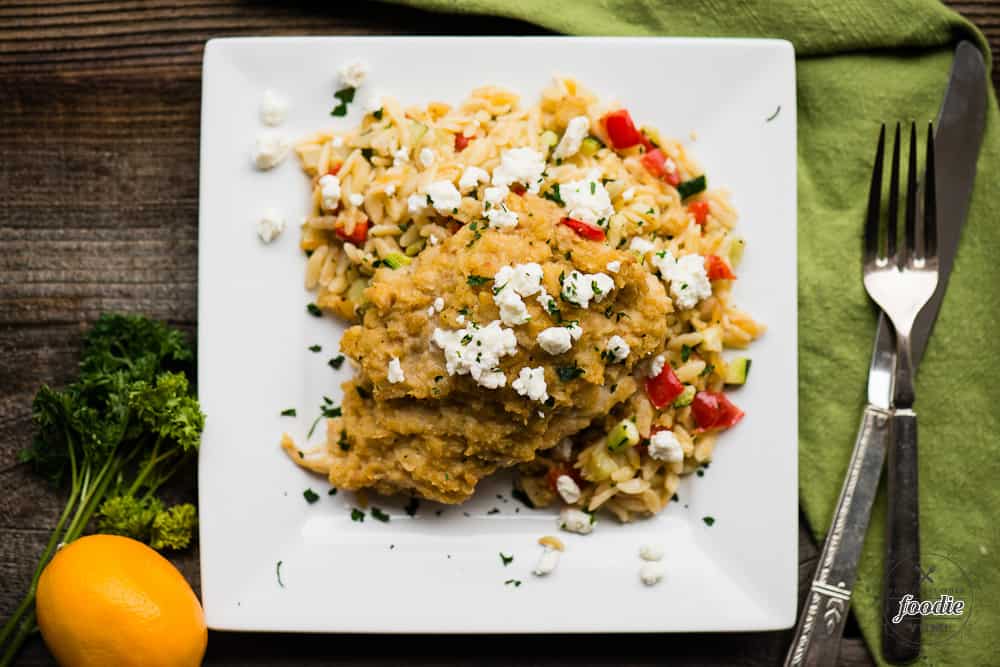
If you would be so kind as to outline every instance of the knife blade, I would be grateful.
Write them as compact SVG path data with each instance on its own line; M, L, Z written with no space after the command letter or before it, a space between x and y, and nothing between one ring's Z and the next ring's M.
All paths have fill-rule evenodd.
M971 42L963 41L957 46L944 99L937 118L935 136L935 154L937 187L939 275L936 291L915 320L912 332L912 351L914 370L919 366L943 300L963 227L966 219L974 184L977 164L985 123L987 92L986 68L981 52ZM891 325L880 311L876 338L892 341Z

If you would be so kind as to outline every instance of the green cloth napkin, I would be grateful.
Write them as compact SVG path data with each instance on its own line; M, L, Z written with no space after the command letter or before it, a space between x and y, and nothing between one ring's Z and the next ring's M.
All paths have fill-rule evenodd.
M771 37L791 40L797 52L798 93L800 505L819 540L825 535L841 486L860 416L875 319L860 279L861 226L878 123L934 119L941 103L954 48L961 38L974 41L989 59L988 44L970 23L934 0L786 0L762 2L743 0L601 0L398 0L424 9L499 15L522 19L559 32L586 35L647 35ZM1000 246L1000 180L1000 132L995 95L990 85L987 125L973 201L944 304L918 375L916 408L920 421L920 479L922 548L926 562L932 553L950 558L969 576L973 590L966 594L968 621L962 630L946 641L924 641L923 663L962 666L1000 664L992 652L1000 630L999 527L995 521L1000 473L1000 346L997 342L1000 278L995 262ZM880 608L885 498L883 489L868 533L853 602L865 638L880 662Z

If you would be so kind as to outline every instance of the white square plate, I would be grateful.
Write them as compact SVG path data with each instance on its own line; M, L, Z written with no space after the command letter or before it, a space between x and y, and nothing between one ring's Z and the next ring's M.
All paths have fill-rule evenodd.
M788 628L795 617L797 566L796 121L794 54L789 42L770 40L619 38L377 38L226 39L210 41L205 51L201 148L199 319L199 395L208 418L200 456L201 563L203 600L210 628L234 630L408 633L492 633L742 631ZM709 472L682 482L679 500L654 519L623 525L604 517L590 536L561 534L568 546L554 575L532 577L541 535L557 533L554 510L530 511L511 498L509 477L484 483L471 502L437 515L429 502L411 519L398 501L378 501L393 518L389 523L351 521L352 493L328 496L325 481L297 469L278 448L280 434L287 429L302 444L324 394L339 402L339 385L351 372L348 364L336 373L325 362L337 353L341 324L308 316L296 222L305 214L310 189L293 156L273 172L256 172L250 160L264 89L278 90L290 103L289 118L281 128L292 140L330 125L345 129L358 122L361 104L354 103L347 118L330 118L338 66L358 57L371 65L371 76L358 95L373 91L394 95L406 105L438 100L456 103L475 87L492 83L512 88L531 104L553 74L572 75L603 98L614 98L668 136L698 135L691 148L713 185L730 188L748 244L736 291L737 302L769 327L752 349L753 375L733 397L748 414L741 424L721 437ZM656 587L640 583L638 547L647 542L666 543L666 579ZM255 235L255 220L271 205L284 213L291 225L275 243L265 247ZM308 505L302 493L309 486L322 496ZM278 416L288 406L298 409L297 419ZM505 568L498 552L516 557ZM306 348L321 343L320 355Z

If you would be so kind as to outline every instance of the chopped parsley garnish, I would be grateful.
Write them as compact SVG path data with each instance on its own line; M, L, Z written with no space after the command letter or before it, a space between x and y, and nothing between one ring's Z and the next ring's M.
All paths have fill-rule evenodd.
M468 316L469 312L467 307L463 307L457 312L461 315L464 316Z
M685 344L684 343L681 347L680 353L681 361L684 362L688 361L693 348Z
M345 452L350 450L350 444L347 438L346 430L341 430L340 436L337 443L340 449Z
M696 475L699 477L703 477L704 475L704 471L703 469L700 469L696 470Z
M317 353L322 351L322 347L320 345L316 344L308 347L309 350L314 353Z
M277 581L280 587L285 588L281 578L281 567L283 563L283 560L278 560L276 564L276 575Z
M337 494L338 490L336 487L331 487L328 491L328 496L334 496Z
M353 102L356 90L354 87L346 87L335 92L334 97L338 100L338 104L330 113L331 116L338 117L346 116L347 112L347 105Z
M715 368L713 364L707 364L705 368L700 374L700 376L707 376L711 374L714 370Z
M613 311L613 304L607 307L604 312L605 317L609 319L612 317Z
M361 510L357 508L352 508L351 513L351 517L352 521L359 522L364 522L365 517L365 513Z
M676 502L679 501L679 497L677 493L674 493L671 498L671 500Z
M504 567L508 566L514 559L514 555L507 555L502 552L499 552L499 555Z
M371 161L370 160L374 153L374 150L371 148L362 148L361 151L362 156L367 160Z
M556 368L557 375L561 381L566 382L571 381L580 377L585 373L584 369L580 367L574 362L574 366L560 366Z
M704 174L695 178L679 183L676 187L679 194L682 200L706 190L707 182Z
M415 497L411 497L410 499L404 508L405 513L411 517L416 516L419 506L419 500Z
M590 186L590 192L593 196L596 192L596 182L591 181Z
M384 523L389 522L391 517L386 513L378 507L373 506L371 509L371 516L375 519L379 521Z
M556 183L543 194L543 198L551 201L560 206L565 206L565 203L561 196L560 188L560 184Z
M308 313L315 317L321 317L322 313L321 309L314 303L308 303L306 307Z
M521 580L513 579L509 579L504 582L505 587L507 585L512 585L516 588L521 586L522 582Z
M328 365L334 369L339 370L342 366L345 360L344 355L339 355L336 357L332 358L328 361Z
M487 515L492 515L499 514L500 512L499 508L494 507L487 511Z
M473 274L467 275L467 284L474 287L483 285L491 280L490 278Z
M546 309L550 315L558 322L562 322L562 316L561 311L556 304L556 300L549 298L546 304Z
M303 492L303 496L309 504L313 504L319 500L320 496L310 488L308 488Z
M329 403L333 402L328 397L324 397L324 401L328 403L320 406L320 416L317 417L312 424L307 434L307 438L311 437L316 427L321 419L324 418L330 419L342 416L342 411L340 406L334 406Z
M523 490L519 488L514 488L511 493L511 496L519 501L528 507L534 509L535 507L531 500Z
M702 518L702 519L705 524L710 527L714 525L715 521L715 518L711 516L706 516Z
M280 414L282 416L297 417L297 412L295 408L287 408L289 409L282 410Z
M379 108L372 112L372 116L378 121L382 120L383 114L383 108L379 107L381 108Z

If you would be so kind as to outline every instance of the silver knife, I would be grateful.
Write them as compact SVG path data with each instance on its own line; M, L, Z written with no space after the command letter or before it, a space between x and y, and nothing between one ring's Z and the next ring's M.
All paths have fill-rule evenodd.
M864 410L851 459L831 525L784 664L788 667L803 665L836 665L858 563L888 444L889 413L895 348L891 326L880 316L871 359L867 389L868 403ZM939 217L940 276L937 290L914 327L913 338L914 364L921 359L945 289L966 214L985 117L985 68L979 51L968 42L962 42L957 48L948 86L937 123L936 148L939 210L949 210L949 216Z
M939 263L939 281L933 296L918 316L912 332L912 350L914 371L921 360L942 302L971 198L985 121L986 101L986 71L981 53L972 43L962 41L957 47L944 100L938 116L935 138ZM887 491L889 499L886 521L886 556L884 564L882 650L883 656L888 662L904 663L916 659L920 652L921 630L920 616L908 616L894 623L901 598L908 594L920 599L919 513L917 455L915 448L897 448L894 436L890 436L888 447ZM892 340L891 324L880 314L876 343Z

